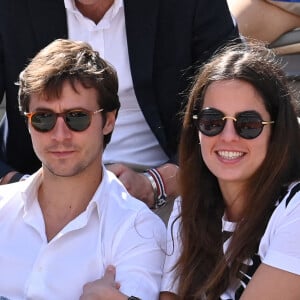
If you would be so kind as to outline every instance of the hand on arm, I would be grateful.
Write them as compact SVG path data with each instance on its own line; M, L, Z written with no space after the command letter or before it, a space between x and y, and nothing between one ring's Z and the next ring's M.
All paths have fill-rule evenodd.
M104 275L101 279L85 284L83 288L83 293L80 298L80 300L127 300L129 297L123 294L119 291L120 286L118 282L115 281L116 271L113 266L108 266L105 271Z
M17 174L17 172L16 171L12 171L8 173L1 178L0 183L2 185L10 183L10 181L15 174Z
M168 197L177 197L179 194L177 178L179 169L177 165L169 163L167 163L157 168L157 169L161 176L163 180L166 193Z
M103 277L93 282L87 283L83 288L83 292L79 300L123 300L134 299L149 300L158 299L160 285L162 273L162 268L165 257L165 226L155 215L143 207L134 219L124 225L122 229L114 238L115 244L112 250L110 245L105 244L104 251L112 251L110 261L115 262L115 267L110 265L106 269Z
M4 175L0 180L0 185L2 185L16 182L24 180L31 175L25 174L25 175L16 171L12 171Z
M136 172L122 164L113 164L106 167L114 173L124 185L130 194L135 197L146 203L150 208L154 207L155 197L153 188L148 178L142 173ZM177 165L168 163L156 168L162 178L166 194L168 197L170 196L174 197L178 195L177 175L178 169Z

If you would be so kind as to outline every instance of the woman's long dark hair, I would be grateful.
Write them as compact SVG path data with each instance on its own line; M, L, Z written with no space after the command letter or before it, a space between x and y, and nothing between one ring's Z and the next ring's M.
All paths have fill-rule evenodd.
M300 139L298 122L287 80L274 54L263 46L256 43L246 45L235 45L228 47L214 57L201 70L194 83L184 115L184 119L179 151L180 159L180 183L182 199L181 224L180 231L183 246L181 255L175 269L179 280L179 294L181 300L200 299L205 294L208 300L216 300L237 278L237 273L242 267L242 262L254 254L283 187L300 178ZM225 206L217 180L204 163L198 142L198 132L193 123L192 116L202 108L206 90L212 82L233 79L244 80L252 85L262 97L266 108L275 124L271 127L271 135L266 156L262 164L248 181L242 192L247 204L242 220L238 223L227 252L225 261L223 252L222 231L222 218Z

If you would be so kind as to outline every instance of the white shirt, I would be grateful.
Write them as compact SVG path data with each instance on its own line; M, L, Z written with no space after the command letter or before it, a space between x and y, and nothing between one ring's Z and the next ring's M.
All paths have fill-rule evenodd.
M166 162L168 158L161 147L146 121L137 101L133 85L129 61L123 0L115 0L113 4L98 24L83 16L78 10L73 0L64 0L67 14L68 32L70 39L84 41L90 44L93 48L99 52L100 56L112 64L117 71L119 82L119 91L118 93L121 105L112 139L108 145L103 155L103 160L105 164L117 162L121 162L138 169L143 169L159 166Z
M41 171L39 171L25 181L8 185L0 186L0 268L1 272L0 287L0 296L6 297L13 300L29 299L38 300L56 299L63 300L74 300L79 299L84 284L102 277L106 266L111 264L116 266L117 273L116 280L120 282L122 292L129 296L133 295L144 300L153 300L158 298L162 272L165 255L163 250L165 246L165 227L161 220L142 203L129 195L123 186L113 174L104 169L102 181L85 211L68 224L49 242L47 241L43 216L37 198L37 191L41 178Z
M295 274L300 275L300 192L297 192L286 206L286 201L289 195L289 192L276 208L273 213L269 221L265 232L260 242L258 252L258 256L263 263ZM162 282L161 291L169 291L176 294L178 289L178 280L173 285L174 275L172 268L177 261L181 252L181 240L179 234L180 219L176 220L172 229L172 224L180 212L180 207L181 199L177 198L174 203L173 210L169 220L167 235L167 254L164 267L164 273ZM229 287L221 296L220 299L235 299L235 293L239 285ZM235 229L236 223L228 221L223 216L222 225L222 231L233 232ZM224 242L223 246L224 254L226 252L230 238ZM252 260L250 259L244 263L252 265ZM174 247L173 245L172 232L174 236ZM290 186L290 190L296 185L294 184Z

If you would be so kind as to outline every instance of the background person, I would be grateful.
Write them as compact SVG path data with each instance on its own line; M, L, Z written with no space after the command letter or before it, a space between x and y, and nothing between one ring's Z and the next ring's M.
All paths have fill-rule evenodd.
M290 300L300 299L300 248L298 242L300 238L300 185L299 178L300 160L299 156L300 142L299 127L287 81L273 53L262 45L230 46L204 66L194 84L185 113L179 153L181 199L177 199L169 221L168 234L168 246L160 298L161 300L196 299L251 300L255 299Z
M165 253L165 227L162 221L143 203L130 196L119 180L102 165L102 153L109 141L114 127L116 115L120 105L117 94L118 84L116 72L86 43L67 40L56 40L38 53L20 76L20 88L19 92L20 108L28 120L28 126L34 149L42 164L41 169L24 181L0 187L0 223L1 227L0 244L0 268L3 273L0 282L0 295L9 299L79 299L83 291L83 285L102 277L111 263L118 268L116 279L121 285L119 290L113 290L115 296L109 299L126 299L133 295L144 300L153 300L158 298ZM107 289L108 294L103 296L112 296Z
M173 1L157 0L147 1L133 0L129 1L115 0L47 0L37 1L19 0L15 1L3 0L0 4L0 100L6 92L6 116L2 128L0 175L5 183L20 179L24 173L32 173L40 167L40 162L34 154L29 136L23 126L24 120L19 116L17 100L17 89L14 85L19 73L38 50L56 38L65 38L86 41L117 69L119 80L119 95L121 107L112 140L105 151L103 160L124 184L131 194L147 203L151 207L156 207L163 203L166 195L171 197L178 194L176 180L177 166L175 165L180 125L177 115L186 99L180 92L186 90L190 77L198 66L207 60L215 50L229 40L238 37L238 31L232 20L225 0L201 0ZM159 171L152 186L150 180L154 173L145 173L149 178L141 175L149 168L155 168ZM162 184L163 192L156 184L158 178ZM157 188L157 194L153 188Z
M274 41L283 34L300 26L300 1L251 0L227 0L231 12L236 19L241 33L243 35L247 38L254 38L265 42L268 44Z

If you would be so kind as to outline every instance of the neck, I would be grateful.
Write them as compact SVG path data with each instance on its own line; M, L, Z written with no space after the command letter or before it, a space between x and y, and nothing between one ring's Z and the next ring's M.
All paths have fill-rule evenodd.
M95 3L91 4L84 4L77 0L75 0L75 4L80 12L86 17L90 19L96 24L98 24L105 14L113 4L114 0L107 0L99 1Z
M87 207L98 187L102 179L102 170L98 167L99 171L93 172L89 174L84 173L69 177L61 177L53 175L47 170L43 169L43 179L38 192L38 200L43 214L48 241L50 240L59 232L71 221L83 212Z
M220 187L224 201L225 205L225 212L226 216L229 221L237 222L237 221L241 220L243 214L244 208L244 203L242 195L243 191L242 186L240 185L231 184L231 183L226 184L219 182Z

